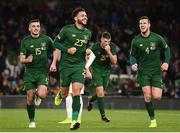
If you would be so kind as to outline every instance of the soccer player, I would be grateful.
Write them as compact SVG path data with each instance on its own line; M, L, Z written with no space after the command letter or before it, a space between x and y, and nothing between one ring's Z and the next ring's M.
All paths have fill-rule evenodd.
M49 51L50 51L54 50L53 56L54 55L53 61L50 67L51 72L52 71L56 71L56 64L55 66L58 56L58 50L54 49L52 40L50 37L40 33L40 22L38 19L34 19L29 22L29 27L30 35L25 37L21 42L20 54L19 58L21 63L25 64L24 81L24 87L27 93L27 111L30 122L29 124L29 128L36 128L35 117L35 105L38 105L37 106L41 103L41 99L45 98L47 94L48 74L49 69L48 62L48 57Z
M80 97L80 103L81 105L78 118L77 120L80 124L81 122L81 116L83 107L83 103L82 94L84 94L84 90L86 86L87 88L90 84L92 79L92 75L90 71L89 72L89 67L90 67L95 58L95 56L93 52L88 50L91 50L89 49L86 50L90 52L85 52L87 53L86 56L86 62L85 69L87 69L85 75L85 82L83 87L80 93L81 94ZM72 99L73 101L72 96L73 96L72 93L72 82L69 87L69 93L67 97L66 98L66 106L67 118L64 120L60 122L57 122L61 124L66 124L71 123L72 119ZM59 94L61 90L59 90L57 95L56 96L54 101L55 105L58 105L56 106L60 105L61 101L61 99L59 99Z
M79 128L81 123L77 122L77 120L79 115L80 105L80 94L82 87L83 89L85 77L84 76L85 63L86 49L88 42L89 41L91 37L91 32L84 26L87 24L88 18L85 9L78 7L72 12L72 17L75 21L74 24L67 25L63 27L55 39L54 43L56 47L57 48L61 50L60 70L61 74L61 87L62 85L61 92L58 98L64 98L68 95L70 83L72 82L72 87L73 101L72 106L73 110L72 117L72 122L70 126L70 130L74 130Z
M150 28L151 24L150 19L146 16L142 16L139 20L139 24L140 34L138 35L133 39L131 44L130 61L132 65L132 70L134 71L138 71L138 77L137 79L139 84L143 91L146 108L150 118L151 122L149 126L150 127L157 127L157 124L155 116L154 109L152 102L153 99L160 100L162 95L162 90L164 86L163 82L162 81L162 71L167 71L170 58L170 50L164 39L159 35L155 33L150 31ZM161 59L161 52L163 52L165 56L164 60Z
M67 118L64 120L60 122L57 122L61 124L66 124L71 123L72 119L72 99L73 101L72 96L73 96L72 93L72 84L71 82L69 89L69 93L67 97L66 98L66 106ZM81 94L80 97L80 101L81 105L78 118L77 120L80 124L81 122L81 116L83 107L83 103L82 94L84 94L84 88L90 84L92 77L92 76L89 70L86 72L86 77L85 81L84 86L81 91L80 94ZM61 103L56 103L56 99L55 102L55 104L58 105Z
M95 88L96 94L90 98L89 97L88 106L87 108L89 112L91 110L93 106L93 102L97 99L97 102L101 117L101 119L105 122L110 122L110 120L106 117L105 113L104 100L104 96L105 96L104 92L108 84L110 73L111 68L111 64L116 64L117 62L116 48L115 44L111 42L111 34L108 32L103 32L101 36L101 41L97 43L92 46L91 51L94 52L94 53L96 57L93 63L91 68L92 70L92 88Z

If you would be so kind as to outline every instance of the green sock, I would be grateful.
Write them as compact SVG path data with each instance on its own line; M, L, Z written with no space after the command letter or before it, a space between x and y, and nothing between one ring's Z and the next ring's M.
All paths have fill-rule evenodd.
M90 99L90 102L94 102L97 98L97 94L95 94L93 95L92 96Z
M80 105L81 107L80 100L80 96L73 96L73 100L72 107L73 110L72 115L72 120L77 120L79 115Z
M153 101L149 102L145 102L146 108L148 113L151 120L154 120L155 119L154 108L152 102Z
M28 105L27 103L27 109L28 115L30 122L35 121L34 119L35 115L35 106L33 105Z
M104 97L97 97L97 102L98 106L101 116L105 115L104 104Z

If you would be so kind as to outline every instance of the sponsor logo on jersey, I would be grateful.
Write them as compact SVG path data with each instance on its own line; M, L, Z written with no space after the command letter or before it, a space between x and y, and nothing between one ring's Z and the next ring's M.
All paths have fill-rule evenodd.
M41 45L43 47L47 46L46 45L46 42L42 42Z
M88 40L88 36L86 35L84 35L84 39L87 40Z

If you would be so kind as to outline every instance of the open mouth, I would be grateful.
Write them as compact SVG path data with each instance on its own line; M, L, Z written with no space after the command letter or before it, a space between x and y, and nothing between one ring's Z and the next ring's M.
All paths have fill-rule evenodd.
M146 27L141 27L142 30L146 29L144 28Z

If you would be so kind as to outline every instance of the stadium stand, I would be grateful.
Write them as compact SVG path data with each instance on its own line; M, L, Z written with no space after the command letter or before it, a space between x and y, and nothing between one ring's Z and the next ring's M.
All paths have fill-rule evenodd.
M23 66L18 62L18 57L21 39L28 34L27 27L27 23L30 18L40 18L42 25L42 31L53 38L56 36L62 26L71 22L71 18L69 17L73 8L77 6L81 6L87 9L89 16L88 28L93 32L92 42L96 42L102 32L108 30L112 34L113 40L117 45L118 57L118 65L112 66L112 73L111 78L107 92L110 95L121 95L129 97L134 95L137 96L142 95L136 83L135 73L132 74L129 63L129 52L131 39L138 33L136 25L140 16L144 15L148 15L152 21L152 31L157 32L165 38L171 49L171 60L169 69L167 73L164 77L166 88L163 95L167 97L176 98L180 97L180 46L179 48L180 40L180 22L179 13L180 8L177 0L173 1L163 0L165 1L157 0L138 0L134 1L128 0L117 0L114 2L100 0L96 1L95 0L83 2L83 0L75 0L64 1L60 0L54 1L47 0L37 1L31 1L15 0L7 2L5 0L1 0L0 3L0 95L11 95L24 94L22 77L23 71Z

